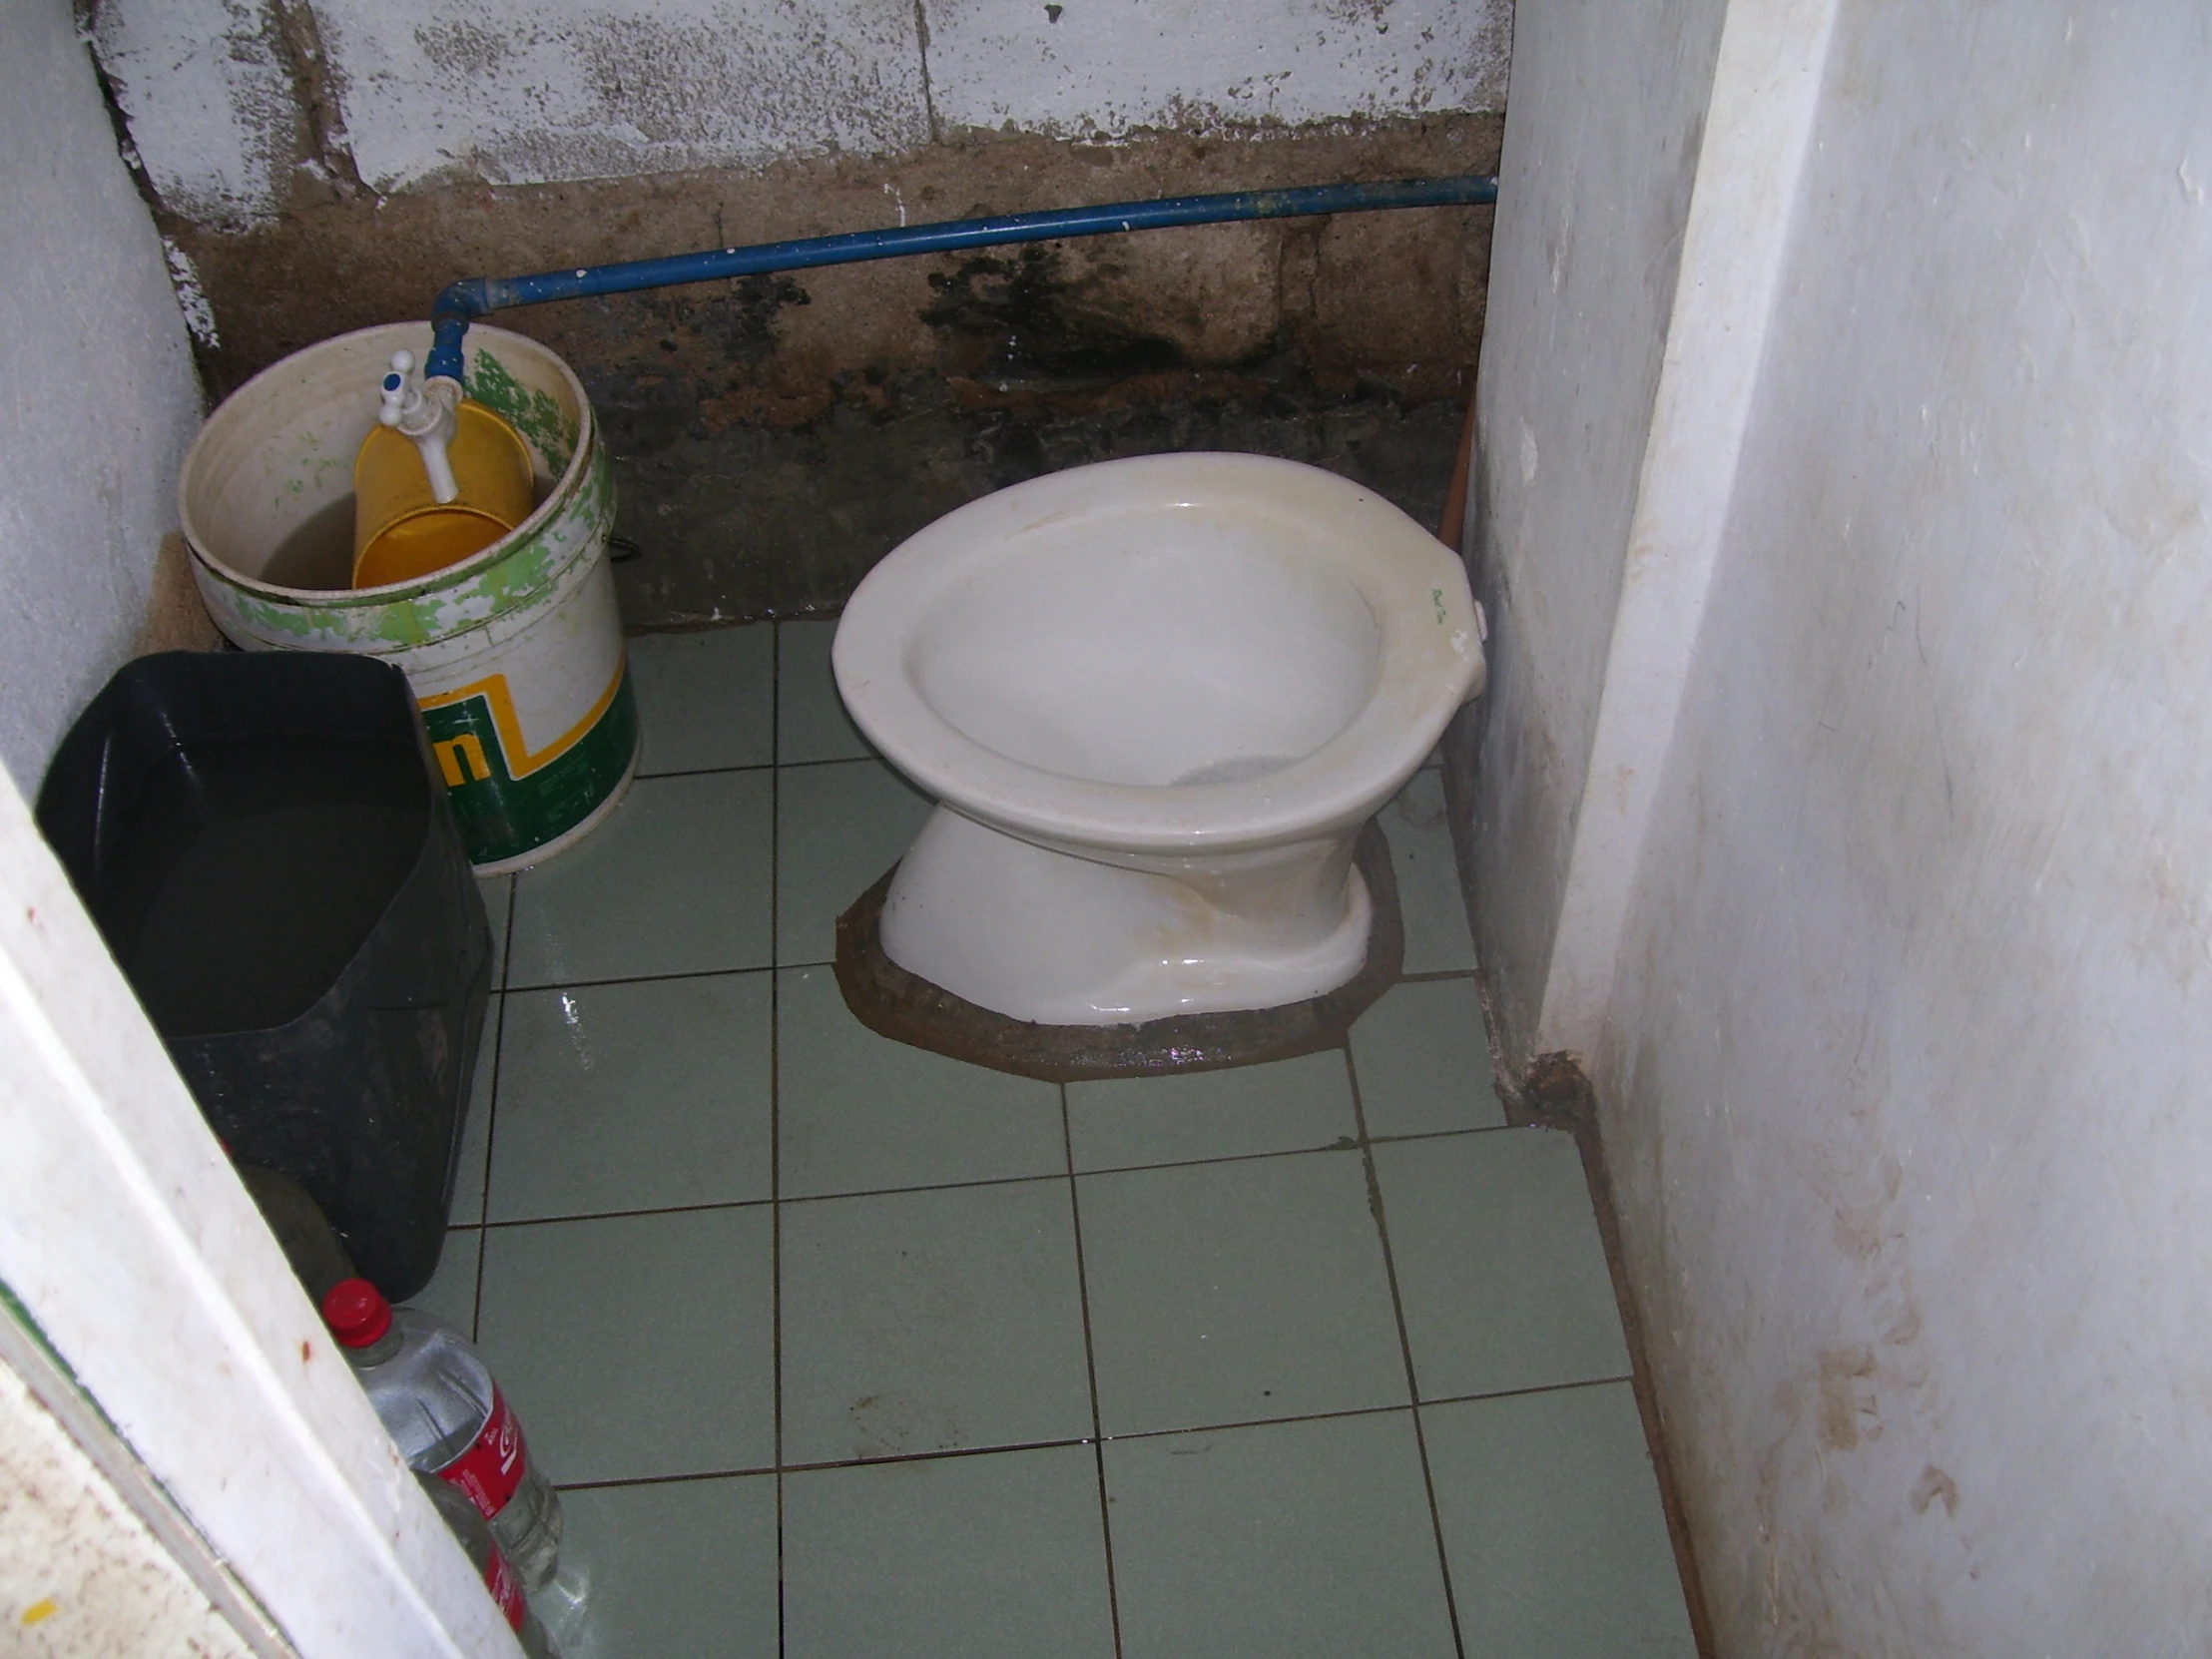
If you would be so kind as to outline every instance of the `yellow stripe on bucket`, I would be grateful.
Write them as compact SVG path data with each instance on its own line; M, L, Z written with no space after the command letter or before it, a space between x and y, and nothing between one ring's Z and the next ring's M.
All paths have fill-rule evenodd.
M622 684L624 665L619 659L613 676L587 715L543 750L530 752L504 674L495 674L443 695L419 700L424 711L459 703L473 697L483 697L490 711L511 778L524 777L552 763L588 734L610 707ZM449 788L491 775L480 745L473 737L464 736L433 745ZM465 745L471 750L465 770L460 750Z

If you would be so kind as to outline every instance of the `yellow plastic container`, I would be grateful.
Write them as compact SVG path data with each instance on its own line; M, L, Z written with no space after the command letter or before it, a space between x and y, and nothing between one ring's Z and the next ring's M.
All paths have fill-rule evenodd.
M535 502L530 451L515 429L489 407L464 396L455 409L456 427L446 451L460 494L444 505L435 500L424 460L415 442L389 426L373 426L357 450L353 471L355 498L353 589L365 589L415 579L464 560L502 538L531 515Z

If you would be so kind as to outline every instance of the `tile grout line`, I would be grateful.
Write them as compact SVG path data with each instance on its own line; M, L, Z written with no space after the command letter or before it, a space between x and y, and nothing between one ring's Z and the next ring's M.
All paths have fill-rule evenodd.
M1382 1258L1400 1349L1412 1426L1426 1501L1429 1509L1437 1563L1455 1655L1464 1659L1467 1651L1445 1542L1420 1410L1420 1395L1378 1171L1375 1163L1356 1066L1348 1038L1343 1051L1372 1211Z
M783 1399L784 1387L782 1270L780 975L776 970L780 946L780 843L782 624L771 623L770 753L770 822L769 952L771 1155L770 1172L773 1455L775 1472L777 1554L776 1600L777 1652L781 1659L788 1647L786 1577L786 1482Z
M556 981L508 986L508 991L518 994L601 988L637 984L649 984L694 979L719 978L773 972L777 964L767 963L727 968L699 969L598 978L569 978Z
M784 1467L785 1474L841 1471L1012 1454L1089 1445L1085 1437L1064 1438L957 1447L843 1460L799 1461ZM611 1478L562 1484L560 1490L598 1490L685 1484L739 1478L756 1478L778 1473L774 1465L743 1465L677 1473Z
M1068 1193L1083 1333L1092 1429L1091 1442L1099 1501L1101 1533L1115 1659L1122 1659L1122 1642L1117 1577L1113 1553L1111 1516L1104 1456L1104 1445L1081 1219L1079 1190L1072 1144L1072 1127L1066 1083L1056 1085L1059 1100Z
M475 1229L476 1259L467 1337L474 1343L480 1333L483 1295L485 1235L483 1221L489 1210L491 1152L497 1107L499 1062L503 1039L504 993L495 998L497 1005L489 1021L491 1049L491 1079L486 1095L485 1155L483 1172L478 1185L479 1220ZM483 1056L479 1052L478 1064L483 1065Z
M1250 1418L1185 1427L1137 1430L1106 1437L1107 1443L1171 1437L1186 1434L1234 1432L1245 1429L1373 1416L1444 1405L1468 1403L1608 1385L1632 1380L1626 1374L1559 1383L1548 1383L1414 1401L1408 1404L1351 1407L1337 1410L1300 1413L1289 1416Z
M867 754L856 756L831 756L809 760L783 761L779 759L766 763L751 763L722 767L705 767L636 774L636 783L750 772L769 772L781 767L804 769L881 763L883 758L871 749Z
M1136 1430L1099 1439L1076 1437L984 1444L878 1456L795 1462L784 1466L786 1474L837 1471L1115 1443L1298 1425L1402 1413L1413 1414L1424 1409L1617 1385L1634 1382L1628 1374L1419 1400L1415 1403L1370 1406L1199 1424L1185 1427ZM559 1483L559 1491L619 1489L771 1475L778 1471L772 1464L734 1466L676 1473Z
M751 1208L772 1204L806 1204L1058 1181L1062 1175L1056 1172L932 1183L915 1186L845 1190L626 1209L517 1217L466 1224L463 1230L480 1228L486 1231L595 1222L604 1220ZM1344 1141L1320 1146L1143 1164L1105 1166L1076 1172L1082 1176L1112 1176L1359 1151L1357 1142ZM1374 1145L1389 1146L1483 1136L1515 1131L1527 1126L1503 1124L1371 1138ZM772 1016L779 994L771 987Z
M471 1306L469 1337L473 1343L480 1335L487 1239L482 1227L490 1215L489 1194L498 1102L500 1062L503 1055L503 1029L506 995L505 989L512 958L519 880L516 874L503 877L507 884L507 901L499 963L498 1009L493 1023L491 1088L487 1091L484 1168L480 1184L476 1268Z

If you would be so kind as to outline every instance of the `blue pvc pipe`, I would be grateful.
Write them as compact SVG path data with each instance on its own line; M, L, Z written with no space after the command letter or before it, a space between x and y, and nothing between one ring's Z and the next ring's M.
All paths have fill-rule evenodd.
M475 277L455 282L438 295L433 307L434 342L425 365L425 375L462 378L462 341L470 321L494 310L535 303L747 276L939 252L1158 228L1398 208L1495 203L1495 177L1463 175L1423 180L1322 186L1141 201L852 233L501 278Z

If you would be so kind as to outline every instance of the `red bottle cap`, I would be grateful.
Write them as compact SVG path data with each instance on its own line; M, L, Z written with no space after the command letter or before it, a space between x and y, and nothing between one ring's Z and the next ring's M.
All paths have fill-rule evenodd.
M387 1333L392 1323L391 1311L385 1297L365 1279L353 1278L338 1282L325 1295L321 1309L325 1323L340 1344L350 1350L371 1346Z

